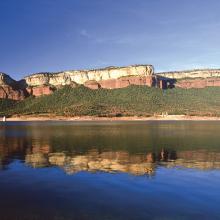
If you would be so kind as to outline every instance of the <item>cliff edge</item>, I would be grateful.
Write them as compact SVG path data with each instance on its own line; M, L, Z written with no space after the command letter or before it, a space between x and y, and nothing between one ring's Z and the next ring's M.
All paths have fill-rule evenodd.
M83 85L91 89L97 89L101 88L110 89L123 88L132 85L140 85L164 89L177 87L184 88L202 88L210 86L220 86L220 69L202 69L183 71L181 71L154 73L154 69L152 65L133 65L125 67L109 67L101 69L85 70L79 70L65 71L54 73L44 72L30 75L19 81L14 80L8 75L0 72L0 98L4 98L18 100L22 100L29 96L35 96L48 95L52 93L56 90L66 85L70 85L74 87L78 85Z
M88 70L79 70L67 71L55 73L40 73L31 75L24 78L28 86L35 86L50 85L54 86L65 85L69 85L73 82L77 83L78 84L84 84L88 81L94 81L98 82L99 81L113 79L117 79L121 77L132 76L152 76L154 73L153 66L149 65L135 65L137 66L119 67L111 67L102 69Z

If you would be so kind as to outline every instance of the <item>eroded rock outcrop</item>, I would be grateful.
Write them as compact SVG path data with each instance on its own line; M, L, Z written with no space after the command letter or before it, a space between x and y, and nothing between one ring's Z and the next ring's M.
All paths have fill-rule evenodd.
M78 84L83 84L87 82L88 81L94 81L98 82L102 80L117 79L121 77L130 76L149 76L153 75L154 71L152 66L150 65L135 65L137 66L119 67L110 67L102 69L92 70L67 71L63 72L55 73L44 73L34 74L25 78L25 80L28 86L34 86L51 85L55 86L62 85L68 85L72 83L70 82L74 82Z
M109 89L113 89L122 88L126 87L130 85L145 85L151 87L152 87L155 81L155 77L153 75L149 75L147 76L129 76L121 77L117 79L102 80L97 83L99 83L101 88Z
M201 69L196 70L180 71L168 72L158 73L157 75L158 77L163 79L162 81L167 85L171 84L175 86L176 87L188 89L191 88L200 88L211 87L220 86L220 69Z
M0 74L0 98L5 99L22 100L26 97L26 92L20 87L19 82L18 82L14 80L9 76L7 74L1 73Z
M153 81L154 73L153 66L149 65L133 65L135 66L121 67L110 67L102 69L91 70L67 71L55 73L47 73L49 72L33 74L24 78L24 79L18 82L12 79L6 74L0 74L0 98L6 98L18 100L21 100L28 96L33 96L37 97L43 95L48 95L52 93L57 89L61 88L62 86L69 85L76 88L76 85L81 84L91 89L95 89L104 88L108 89L121 88L134 84L137 85L146 85L151 86ZM4 88L2 87L4 84Z
M167 78L179 80L177 79L188 79L205 78L220 77L220 69L196 69L196 70L178 71L169 72L165 72L157 73L158 76L161 76Z
M0 86L0 98L5 99L20 100L21 100L25 99L26 95L25 96L25 91L24 91L20 89L16 89L11 86L5 85L4 86Z
M132 85L139 85L159 88L164 89L178 87L187 89L190 88L200 88L216 86L220 86L220 69L209 69L186 71L155 73L152 65L132 65L134 66L122 67L111 67L93 70L84 70L66 71L55 73L39 73L30 75L19 81L14 80L4 73L0 73L0 98L5 98L17 100L22 100L29 96L35 96L35 97L52 94L56 90L66 85L74 87L78 85L83 85L91 89L97 89L101 88L108 89L114 89L123 88Z
M49 95L53 93L56 89L56 88L49 86L42 85L44 86L31 87L27 87L27 90L28 94L36 97L44 95Z
M11 86L15 84L17 82L14 80L8 75L4 73L0 72L0 86L5 85L11 85Z

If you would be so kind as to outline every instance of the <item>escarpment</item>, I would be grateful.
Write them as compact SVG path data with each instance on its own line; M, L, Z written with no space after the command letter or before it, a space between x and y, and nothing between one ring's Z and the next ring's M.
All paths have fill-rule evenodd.
M79 70L67 71L55 73L47 73L49 72L33 74L24 78L24 79L20 81L16 81L12 79L7 75L3 74L1 80L5 87L9 87L4 93L3 89L0 94L0 98L6 98L18 100L21 100L29 96L33 96L37 97L43 95L48 95L52 93L56 90L63 86L68 85L74 87L77 85L83 85L92 89L104 88L108 89L112 89L125 87L132 84L141 85L146 85L151 86L152 82L152 77L154 77L154 73L153 66L149 65L133 65L135 66L121 67L110 67L101 69L89 70Z
M196 69L196 70L178 71L169 72L165 72L157 73L158 76L161 76L166 78L177 79L175 80L184 79L188 79L205 78L220 77L220 69Z
M32 86L51 85L55 86L62 85L68 85L72 83L70 82L74 82L78 84L83 84L87 82L88 81L97 81L113 79L117 79L121 77L130 76L152 76L154 72L152 66L150 65L143 65L139 66L117 67L111 67L102 69L92 70L67 71L51 74L53 73L44 73L34 74L25 78L25 80L28 86Z
M83 85L91 89L114 89L123 88L132 85L139 85L159 88L164 89L178 87L186 89L191 88L203 88L209 86L220 86L220 69L207 69L184 71L165 72L159 73L154 73L154 69L152 65L132 65L134 66L120 67L109 67L101 69L87 70L80 70L66 71L54 73L44 72L30 75L19 81L15 81L9 76L3 73L0 73L0 98L18 100L22 100L29 96L33 96L37 97L43 95L47 95L51 94L56 90L66 85L74 87L78 85Z
M172 81L173 84L175 84L175 87L184 88L186 89L191 88L200 88L211 87L220 86L220 69L198 69L194 70L180 71L158 73L157 76L162 78L163 80L169 84Z
M19 100L23 100L27 95L26 89L22 88L21 83L14 80L8 75L3 73L0 73L0 98L7 99Z

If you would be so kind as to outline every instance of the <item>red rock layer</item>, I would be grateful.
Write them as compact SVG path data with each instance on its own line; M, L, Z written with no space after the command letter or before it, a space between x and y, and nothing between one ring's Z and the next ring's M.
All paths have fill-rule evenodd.
M95 81L87 81L84 85L84 86L89 88L92 89L99 89L101 87L99 83Z
M23 100L26 97L25 92L24 90L19 89L15 89L11 86L7 85L3 85L1 86L0 87L0 98L5 99L19 100Z
M176 87L185 88L185 89L192 88L200 88L211 87L215 87L220 86L220 78L207 78L205 79L193 79L189 80L189 79L179 81L176 83Z
M153 86L154 81L154 77L150 76L142 76L144 77L136 76L131 76L127 77L123 77L118 79L112 79L97 81L99 82L93 81L88 81L83 85L92 89L96 89L100 88L111 89L123 88L128 86L131 85L142 85L149 86L149 87Z
M49 95L53 93L55 89L49 86L40 86L38 87L28 87L27 89L27 93L28 91L29 95L35 96L36 97L44 95Z
M143 85L150 86L150 88L153 84L153 77L151 76L146 76L142 77L136 76L131 76L129 77L124 77L117 79L112 79L99 81L99 85L100 84L102 88L111 89L122 88L126 87L130 85Z

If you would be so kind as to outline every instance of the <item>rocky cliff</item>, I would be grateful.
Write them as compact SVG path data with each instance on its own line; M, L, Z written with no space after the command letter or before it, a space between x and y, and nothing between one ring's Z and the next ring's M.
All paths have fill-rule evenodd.
M0 73L0 98L7 99L19 100L23 100L27 95L26 89L22 88L21 81L18 82L12 79L9 75L2 73Z
M174 87L185 88L185 89L194 88L202 88L209 87L220 86L220 69L196 69L198 70L179 71L171 72L167 72L157 73L157 76L161 78L166 84L171 85Z
M176 80L183 79L193 79L200 78L204 79L205 78L220 77L220 69L196 69L196 70L178 71L169 72L165 72L157 73L157 75L165 78L176 79Z
M83 84L88 87L92 89L104 88L109 89L122 88L128 86L132 84L139 85L145 85L152 86L153 80L152 80L154 73L153 66L149 65L132 65L134 66L122 67L110 67L102 69L90 70L67 71L55 73L39 73L30 75L19 81L15 81L7 75L3 73L0 74L0 98L5 98L17 100L22 100L29 96L35 96L48 95L52 93L57 89L65 85L70 85L74 87L78 84Z
M0 72L0 86L7 85L12 85L16 83L16 81L14 80L8 75L4 73Z
M162 88L163 89L177 87L186 88L203 88L209 86L220 86L220 69L209 69L185 71L154 73L153 65L132 65L134 66L120 67L110 67L101 69L89 70L80 70L66 71L55 73L39 73L30 75L19 81L15 81L9 76L3 73L0 73L0 98L5 98L17 100L22 100L29 96L38 96L51 94L57 89L65 85L70 85L74 87L78 85L83 85L92 89L97 89L101 88L110 89L122 88L131 85L139 85Z
M28 86L35 86L50 85L55 86L64 85L68 85L74 82L78 84L83 84L87 82L88 81L96 81L96 82L104 80L115 79L128 76L152 76L154 72L152 66L150 65L136 65L138 66L118 67L111 67L102 69L92 70L67 71L56 73L44 73L34 74L25 78L25 80Z

